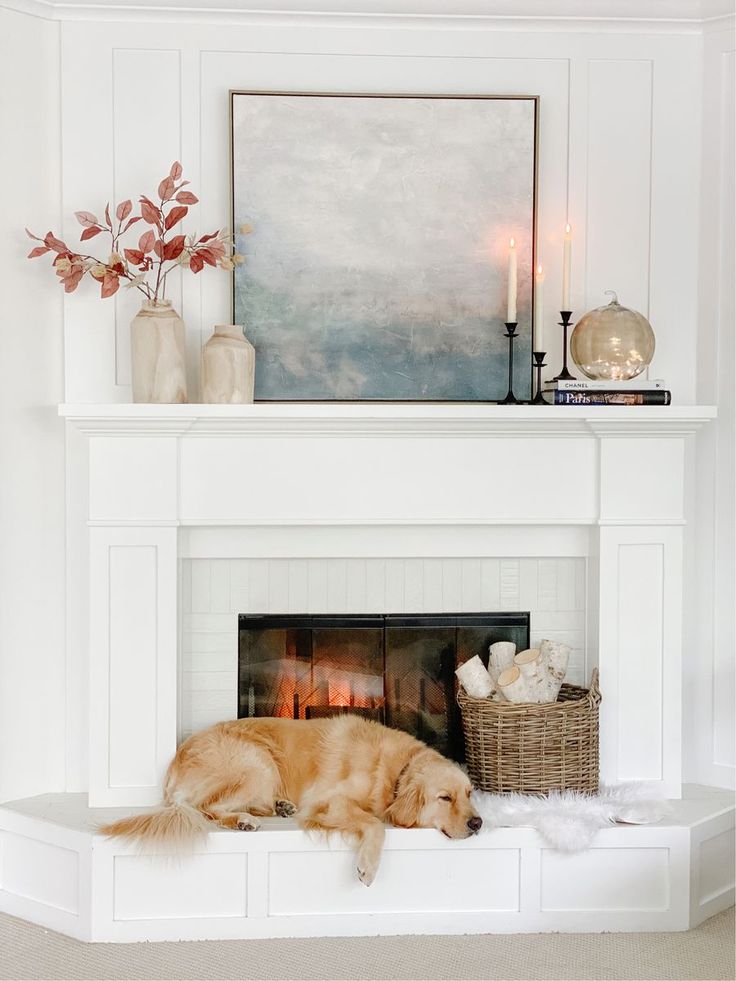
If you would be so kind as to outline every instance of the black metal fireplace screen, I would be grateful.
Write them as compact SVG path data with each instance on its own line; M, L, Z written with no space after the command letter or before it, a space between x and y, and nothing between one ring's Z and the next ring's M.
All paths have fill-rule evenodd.
M502 640L514 641L520 650L529 646L529 613L472 614L356 616L239 616L239 718L256 717L321 718L349 711L408 732L455 760L464 760L462 729L456 701L456 668L477 653L487 663L489 644Z

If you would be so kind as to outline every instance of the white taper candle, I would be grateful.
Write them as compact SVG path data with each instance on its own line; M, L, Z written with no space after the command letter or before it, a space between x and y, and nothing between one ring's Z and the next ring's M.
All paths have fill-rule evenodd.
M563 249L563 275L562 298L562 304L561 309L568 312L571 308L570 303L571 259L571 225L567 224L565 230Z
M507 323L515 323L517 320L517 255L515 245L515 240L511 236L509 244L508 273L507 308Z
M544 351L542 338L544 318L544 289L545 275L543 267L540 263L537 267L535 277L535 310L533 340L533 351Z

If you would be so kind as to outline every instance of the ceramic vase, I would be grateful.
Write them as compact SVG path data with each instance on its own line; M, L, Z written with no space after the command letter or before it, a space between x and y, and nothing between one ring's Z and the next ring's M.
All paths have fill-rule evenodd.
M220 404L226 403L233 404L253 403L254 398L255 358L255 349L245 337L242 328L236 325L216 325L212 336L202 348L202 402Z
M185 350L185 328L183 322L168 300L150 301L146 300L131 325L131 356L133 402L138 403L187 403L187 396Z

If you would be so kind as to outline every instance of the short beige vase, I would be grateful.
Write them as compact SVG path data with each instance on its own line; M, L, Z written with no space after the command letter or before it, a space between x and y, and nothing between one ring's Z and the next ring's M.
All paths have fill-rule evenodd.
M150 301L146 300L131 324L132 384L134 403L187 403L185 343L185 328L183 322L168 300Z
M207 341L202 350L202 368L201 372L202 402L212 404L239 404L252 403L254 399L255 362L256 355L253 347L244 335L242 327L235 325L215 325L212 337Z

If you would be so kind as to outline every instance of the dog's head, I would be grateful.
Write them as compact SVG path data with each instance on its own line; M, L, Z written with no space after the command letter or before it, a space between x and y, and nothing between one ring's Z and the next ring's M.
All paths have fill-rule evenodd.
M399 777L395 790L395 797L385 814L393 824L403 827L435 828L450 838L465 838L477 833L483 822L470 802L471 782L458 766L433 751L427 750L411 760Z

